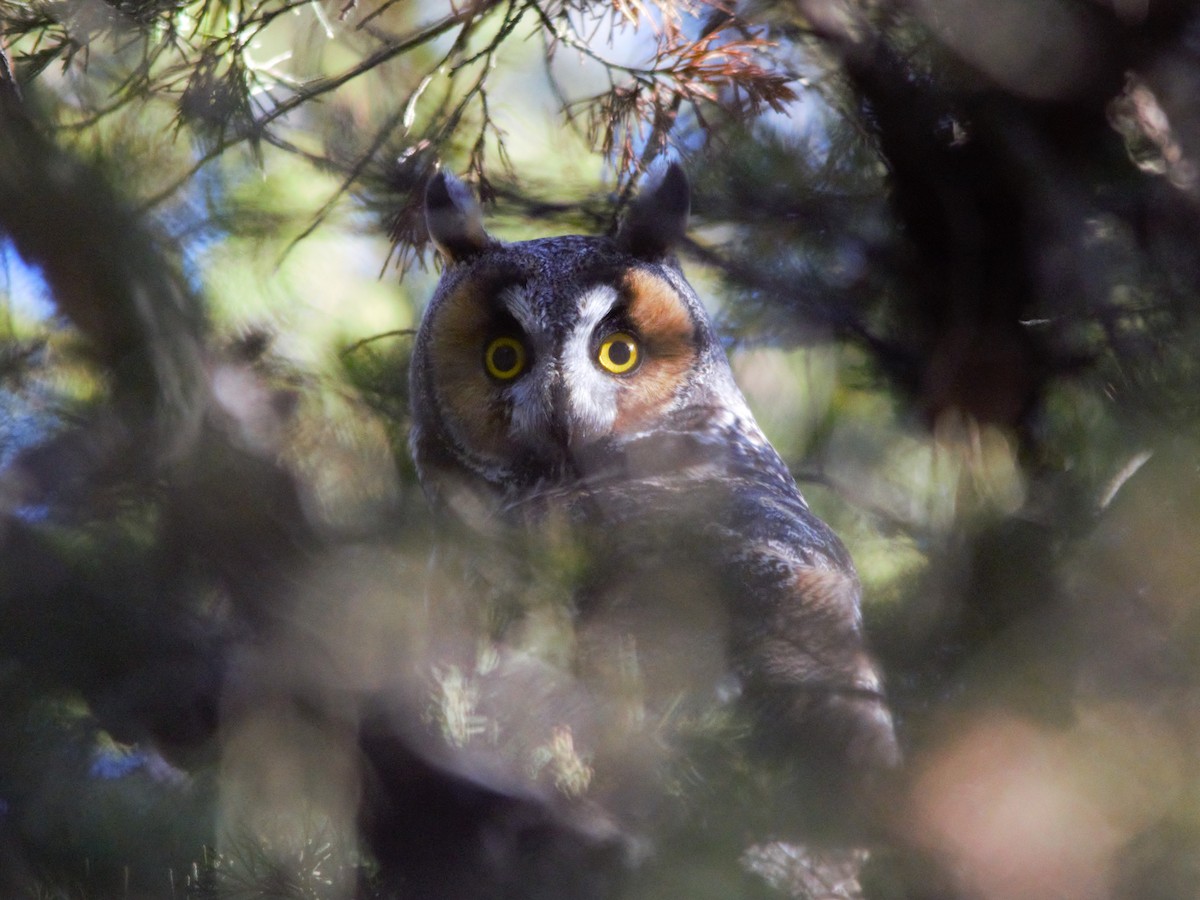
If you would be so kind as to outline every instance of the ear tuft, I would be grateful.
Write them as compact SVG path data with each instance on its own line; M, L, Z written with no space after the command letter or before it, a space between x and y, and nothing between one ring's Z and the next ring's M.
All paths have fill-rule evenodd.
M642 186L617 234L617 242L624 249L635 256L649 260L660 259L668 254L685 234L690 207L690 190L686 174L678 162L656 164L645 176Z
M495 244L483 226L481 208L470 188L452 174L440 170L428 183L425 195L425 218L430 237L448 262L453 263L467 258Z

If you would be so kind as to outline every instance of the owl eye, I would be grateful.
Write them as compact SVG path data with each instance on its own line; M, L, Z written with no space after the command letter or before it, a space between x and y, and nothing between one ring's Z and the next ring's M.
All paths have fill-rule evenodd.
M639 348L636 338L626 332L615 332L604 339L601 343L598 350L597 359L602 368L613 374L624 374L630 372L639 364Z
M514 379L524 371L527 358L526 350L520 341L512 337L503 336L493 339L487 346L484 353L484 364L489 375L500 381L508 381Z

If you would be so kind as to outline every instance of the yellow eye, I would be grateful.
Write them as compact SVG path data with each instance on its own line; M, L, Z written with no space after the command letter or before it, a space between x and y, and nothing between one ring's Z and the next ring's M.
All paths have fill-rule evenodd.
M633 370L639 362L639 349L636 339L627 332L615 332L604 339L600 345L597 357L599 363L605 370L613 374L624 374Z
M521 342L513 337L504 336L493 339L487 346L484 353L485 368L492 377L502 381L512 380L524 371L527 357L525 348Z

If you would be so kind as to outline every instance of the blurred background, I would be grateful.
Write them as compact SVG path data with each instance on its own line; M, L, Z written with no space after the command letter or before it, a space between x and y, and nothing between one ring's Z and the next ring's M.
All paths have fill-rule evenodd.
M383 897L377 841L364 826L356 699L391 687L396 659L425 652L430 521L407 454L407 366L413 329L438 275L420 212L424 185L439 164L463 176L483 198L490 233L505 240L611 229L653 159L679 157L693 180L693 216L682 264L715 318L748 401L814 508L845 540L859 568L872 647L882 662L908 763L889 837L837 884L816 885L795 846L738 833L747 854L724 864L701 846L665 854L679 871L637 896L1194 898L1200 888L1200 367L1200 12L1186 0L810 0L733 4L678 0L461 0L0 0L0 894L17 897ZM437 698L403 696L398 708L463 745L488 726L462 673L445 669ZM543 757L559 781L588 767L561 739ZM413 814L391 831L424 827Z

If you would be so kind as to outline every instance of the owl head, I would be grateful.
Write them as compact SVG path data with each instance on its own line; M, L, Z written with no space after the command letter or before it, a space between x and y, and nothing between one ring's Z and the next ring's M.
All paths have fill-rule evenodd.
M468 518L502 509L529 492L580 479L631 441L653 432L684 430L687 422L719 414L750 420L703 306L685 279L671 249L684 234L689 208L689 187L682 169L673 163L651 173L615 237L560 236L513 243L498 242L484 230L480 208L470 190L450 174L437 174L426 191L426 214L429 231L444 260L445 269L418 331L411 373L413 412L412 447L422 482L436 506L450 507Z

